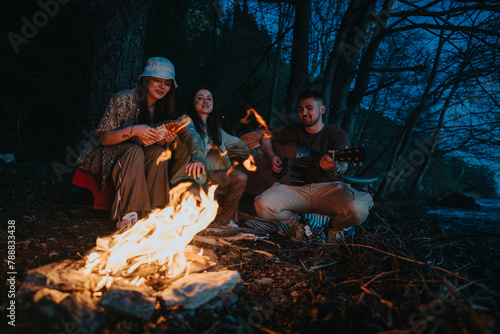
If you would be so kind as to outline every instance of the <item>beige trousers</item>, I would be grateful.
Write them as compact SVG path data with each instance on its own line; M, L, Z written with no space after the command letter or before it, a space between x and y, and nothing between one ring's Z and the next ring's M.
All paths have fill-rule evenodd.
M169 160L164 160L163 155L166 149L158 145L153 145L145 147L130 143L125 143L120 146L118 153L120 157L112 171L112 178L115 188L116 193L112 209L112 219L119 220L128 212L148 213L153 208L163 207L168 204L169 198L168 165Z
M184 200L191 195L194 195L195 199L201 200L199 193L202 188L206 193L211 185L217 185L217 189L215 195L219 205L219 213L214 221L221 225L227 225L233 219L237 222L236 215L238 210L239 202L244 191L247 181L247 176L244 172L233 167L226 170L207 171L207 181L202 185L192 181L181 182L172 188L172 193L171 204L175 209Z
M297 223L297 214L315 213L332 216L332 228L336 231L363 223L367 218L369 211L373 204L372 197L367 193L358 191L347 184L336 182L328 182L324 183L317 183L301 186L293 186L277 183L257 197L254 202L257 215L262 218L273 221L279 221L287 225L292 226Z

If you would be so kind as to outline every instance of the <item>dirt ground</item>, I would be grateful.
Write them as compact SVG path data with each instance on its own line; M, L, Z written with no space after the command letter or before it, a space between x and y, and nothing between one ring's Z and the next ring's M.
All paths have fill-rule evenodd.
M238 241L233 244L249 251L233 247L198 245L211 249L218 255L219 267L238 270L244 280L232 302L186 312L182 307L168 308L159 303L152 318L148 321L112 314L106 315L107 322L99 329L100 333L259 333L499 333L500 277L497 236L478 235L475 231L458 231L443 229L436 221L419 216L418 207L409 207L407 202L376 203L366 223L356 228L355 235L336 245L309 245L297 244L280 235L270 235L269 239L279 246L259 241ZM115 231L113 223L104 219L80 219L67 217L63 211L64 199L70 177L59 183L49 165L36 166L23 163L0 165L1 207L2 224L0 230L2 249L7 249L10 234L15 236L15 269L9 268L6 252L1 265L2 273L16 271L16 290L20 287L26 270L65 259L77 259L94 246L97 237L108 235ZM19 333L79 333L79 328L68 328L66 319L46 317L36 310L31 301L17 300L16 327L8 326L4 316L0 328ZM10 286L8 281L2 287L1 309L6 311ZM273 254L273 259L256 253L255 248ZM8 220L15 220L15 233L10 233Z

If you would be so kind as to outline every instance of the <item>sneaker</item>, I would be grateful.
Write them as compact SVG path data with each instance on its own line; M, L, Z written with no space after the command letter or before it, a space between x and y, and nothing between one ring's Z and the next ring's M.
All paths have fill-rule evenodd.
M306 235L305 232L305 225L300 223L298 223L291 227L291 238L299 242L302 242L304 239Z
M228 223L224 223L217 219L215 219L209 226L209 227L214 228L239 228L239 226L232 218L231 221Z
M239 228L239 226L232 218L231 221L227 224L221 227L230 228Z
M118 221L116 225L117 229L121 229L125 227L131 227L135 225L137 223L138 219L138 214L135 212L130 212L123 216L121 221Z
M351 226L342 230L336 231L332 229L333 228L328 229L327 238L327 243L334 243L343 242L345 238L354 234L354 230Z

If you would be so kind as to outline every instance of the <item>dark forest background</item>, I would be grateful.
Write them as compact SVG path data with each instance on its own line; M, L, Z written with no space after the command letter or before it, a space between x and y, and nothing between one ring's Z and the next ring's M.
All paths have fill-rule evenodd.
M420 195L438 197L457 192L486 197L496 195L495 171L499 170L499 67L500 7L496 1L404 1L356 0L324 1L308 0L286 1L210 1L206 0L12 1L2 15L0 104L2 109L0 154L13 153L18 164L46 164L52 172L45 174L45 182L68 182L86 132L96 125L111 95L120 90L133 87L148 57L164 56L175 64L178 85L176 102L179 115L184 111L190 91L203 82L212 87L218 99L224 130L239 136L258 127L257 123L240 124L248 108L255 108L274 129L295 118L296 94L306 88L318 89L326 96L328 122L342 126L350 135L353 144L364 144L369 154L364 167L350 168L351 175L380 177L376 185L378 198ZM8 165L13 177L17 171L15 165Z

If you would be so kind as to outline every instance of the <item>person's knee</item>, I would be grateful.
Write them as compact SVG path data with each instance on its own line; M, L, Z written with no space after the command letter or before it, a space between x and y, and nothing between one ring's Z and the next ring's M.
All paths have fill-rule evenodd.
M242 171L238 170L237 170L232 173L234 173L233 178L234 182L240 185L244 186L247 184L248 178L247 174Z
M350 212L348 216L349 216L352 223L356 225L359 225L366 221L367 218L369 213L369 207L363 203L358 203L354 202L350 209Z
M264 200L262 196L259 196L255 198L254 203L254 207L256 212L259 217L263 218L268 219L270 215L269 212L269 208L267 204L267 201Z
M166 150L165 148L159 145L153 145L148 149L151 151L151 155L155 158L159 157L163 155L165 155L164 154Z
M143 149L138 145L133 144L135 145L130 145L130 146L127 150L126 155L130 156L131 160L135 162L140 161L144 161L144 157L145 157Z

